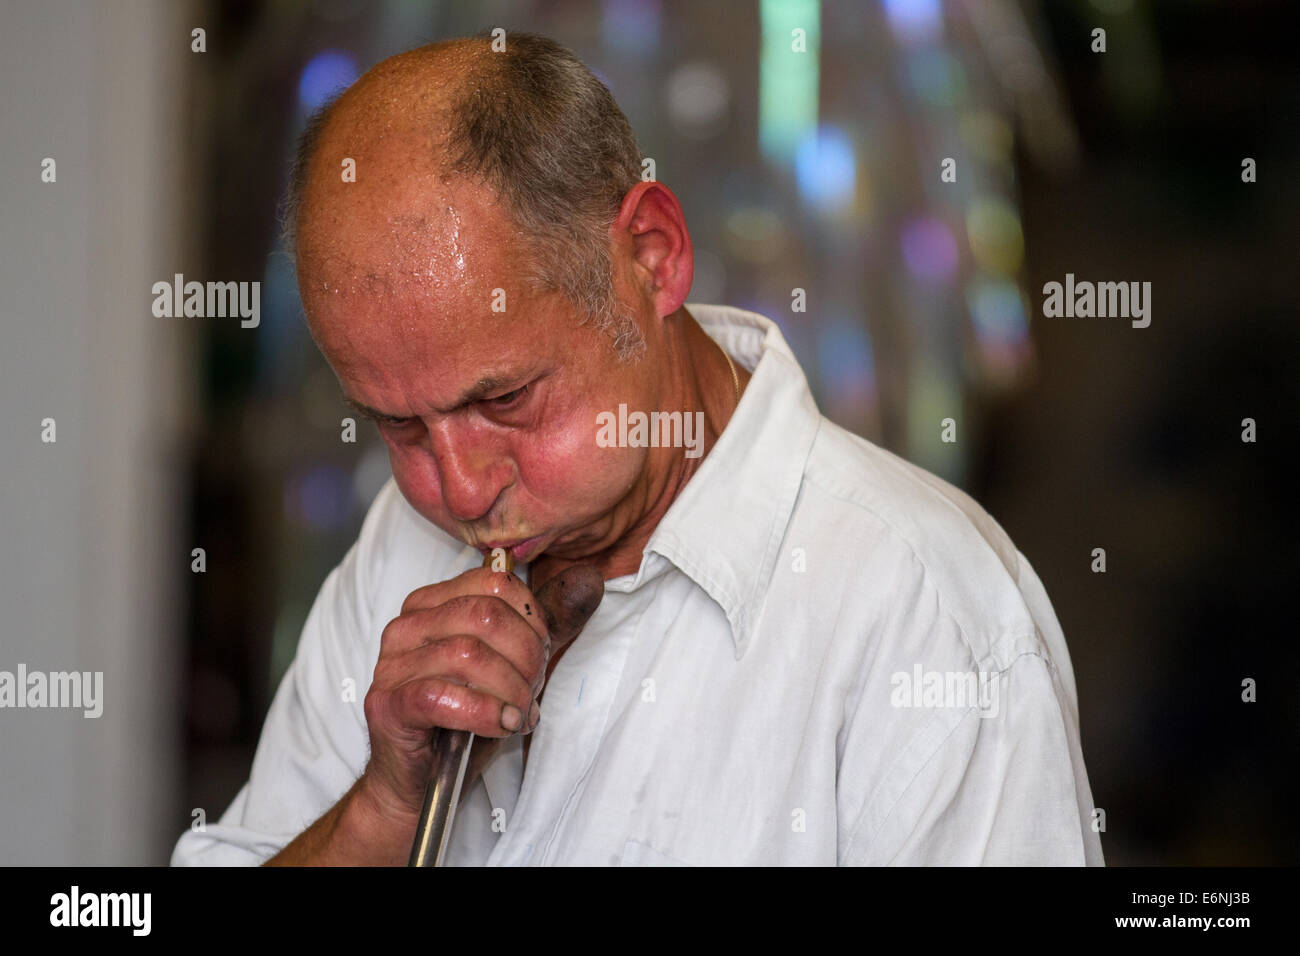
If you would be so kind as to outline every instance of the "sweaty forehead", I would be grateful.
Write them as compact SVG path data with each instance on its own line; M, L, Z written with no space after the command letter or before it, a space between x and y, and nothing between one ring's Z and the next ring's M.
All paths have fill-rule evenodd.
M449 372L463 364L477 368L476 346L491 352L513 337L530 301L514 267L513 238L487 190L462 180L443 182L440 176L397 164L377 163L384 171L363 190L359 171L358 182L321 189L299 235L298 277L303 304L318 344L338 371L351 370L372 381L398 381L398 366ZM493 310L498 300L507 308Z
M321 144L303 200L297 247L299 280L305 306L328 308L328 298L366 296L413 296L435 300L442 309L463 310L465 296L487 307L492 288L510 288L520 248L516 233L492 190L464 177L449 175L430 145L427 131L410 136L347 137L333 134ZM340 174L346 159L355 162L356 181Z
M298 244L299 275L305 286L303 292L324 290L345 294L372 293L408 286L438 286L471 282L475 275L492 271L488 260L506 253L507 234L493 223L494 211L470 190L457 189L428 177L397 173L363 189L348 190L348 183L312 191L304 211Z

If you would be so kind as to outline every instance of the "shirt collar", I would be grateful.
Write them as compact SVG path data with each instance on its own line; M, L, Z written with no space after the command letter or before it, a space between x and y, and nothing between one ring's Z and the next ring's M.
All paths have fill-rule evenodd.
M813 441L821 418L802 370L776 324L762 315L728 306L687 305L703 330L740 364L753 373L738 406L712 449L661 519L647 545L640 569L628 590L637 588L646 577L651 552L664 556L720 604L730 623L737 661L743 657L758 626L768 586L777 563Z

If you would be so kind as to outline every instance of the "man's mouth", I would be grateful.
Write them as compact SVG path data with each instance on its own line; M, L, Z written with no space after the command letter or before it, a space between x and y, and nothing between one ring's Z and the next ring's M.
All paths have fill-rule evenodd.
M529 539L494 542L487 542L479 546L479 550L486 556L497 548L502 548L511 552L516 562L526 562L535 554L545 537L543 534Z

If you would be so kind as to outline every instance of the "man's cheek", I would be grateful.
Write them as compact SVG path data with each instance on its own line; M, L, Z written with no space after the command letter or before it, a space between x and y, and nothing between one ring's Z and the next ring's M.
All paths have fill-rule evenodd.
M636 449L596 448L594 442L569 449L566 455L555 453L544 455L530 462L528 487L536 499L546 502L567 502L566 510L598 510L609 503L606 499L620 496L636 471Z
M532 497L537 500L555 505L573 500L591 487L592 481L591 463L586 456L570 454L564 457L557 454L541 455L520 468L526 475L526 485Z
M567 478L571 500L578 502L578 506L593 514L601 512L617 504L635 484L645 466L646 450L639 448L601 448L574 460Z
M544 431L534 434L524 446L515 448L517 462L521 470L529 476L528 485L540 494L544 488L547 497L553 497L555 493L589 485L593 475L599 471L601 449L597 447L594 413L576 409L552 421Z

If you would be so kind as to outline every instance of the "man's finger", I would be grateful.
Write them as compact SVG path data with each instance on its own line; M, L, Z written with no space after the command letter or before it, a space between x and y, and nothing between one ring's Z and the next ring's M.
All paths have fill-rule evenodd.
M495 596L510 604L544 642L547 638L545 621L533 603L533 594L514 573L497 572L485 567L470 570L452 579L419 588L409 594L402 605L401 615L413 610L435 608L456 597L480 594Z

